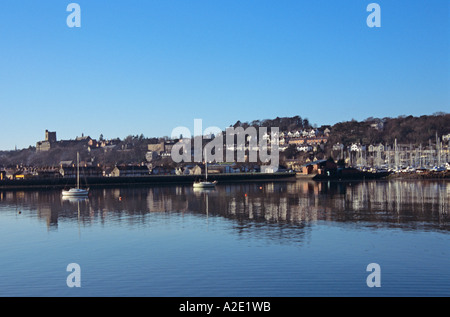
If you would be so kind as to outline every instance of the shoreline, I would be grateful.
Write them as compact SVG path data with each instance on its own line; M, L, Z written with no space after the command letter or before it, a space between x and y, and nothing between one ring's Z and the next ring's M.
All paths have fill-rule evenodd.
M430 171L422 173L411 172L393 173L381 175L371 174L373 173L349 174L340 176L336 175L327 176L322 174L305 174L297 173L296 178L298 180L328 181L354 181L377 180L450 180L450 171Z
M122 177L83 177L81 180L81 187L98 188L104 188L122 186L151 186L172 185L176 184L185 185L191 184L196 180L203 177L203 175L148 175L150 176ZM347 181L362 181L363 179L326 179L315 178L316 175L310 175L300 176L294 172L280 172L276 173L243 173L221 174L214 174L208 175L208 179L212 181L216 180L219 184L228 183L233 183L252 182L257 181L261 182L274 181L313 181L317 182L330 181L334 182ZM34 178L14 180L0 180L0 190L21 189L62 189L76 186L76 178ZM365 180L431 180L450 180L450 172L417 173L403 173L391 174L382 178L364 179Z
M391 174L386 178L388 179L411 180L450 180L450 171L442 171L438 172L436 171L432 171L430 172L419 173L413 172L395 173Z
M113 177L82 177L80 181L82 187L96 188L122 186L130 186L178 184L191 184L196 180L203 177L203 175L151 175L147 176L141 176L129 177L125 176ZM4 180L0 181L0 189L56 189L76 186L76 178L34 178L14 180ZM214 174L208 175L208 180L212 181L217 180L219 184L224 183L256 181L283 181L295 179L295 173L285 172L277 173L243 173L221 174Z

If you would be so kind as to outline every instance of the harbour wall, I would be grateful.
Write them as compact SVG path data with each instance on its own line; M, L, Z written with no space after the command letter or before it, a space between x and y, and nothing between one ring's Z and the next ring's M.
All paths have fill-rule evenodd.
M149 185L180 184L191 184L195 181L201 179L203 175L151 175L147 176L141 176L129 177L125 176L113 177L81 177L79 186L92 188L101 187L128 186ZM0 181L0 189L38 189L67 188L76 186L76 178L61 178L35 178L12 180L7 179ZM250 181L273 181L295 179L295 173L284 172L282 173L246 173L216 174L208 175L208 181L217 181L219 184L224 183Z

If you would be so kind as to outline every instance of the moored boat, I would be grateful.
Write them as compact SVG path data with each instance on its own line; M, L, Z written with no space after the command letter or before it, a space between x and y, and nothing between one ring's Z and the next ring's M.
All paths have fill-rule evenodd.
M84 197L88 195L89 193L90 192L86 189L76 188L70 188L72 189L62 191L62 196L67 197Z
M79 154L77 151L77 184L76 188L71 188L68 190L63 190L62 192L62 196L65 197L84 197L88 196L89 192L89 189L84 189L80 188L79 171Z
M196 188L214 188L217 183L217 181L209 182L211 181L197 181L199 182L194 182L193 187Z
M197 181L194 182L193 187L196 188L214 188L217 183L217 181L212 181L214 182L208 181L208 166L206 156L206 151L205 153L205 180Z

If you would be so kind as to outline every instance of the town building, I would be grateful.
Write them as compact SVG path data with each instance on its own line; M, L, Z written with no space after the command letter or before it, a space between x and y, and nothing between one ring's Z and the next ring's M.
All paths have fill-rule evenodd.
M99 177L103 176L103 171L100 167L96 166L82 166L84 167L79 167L80 178L81 177ZM77 167L75 166L61 166L60 170L59 168L59 172L63 178L76 178L77 174Z
M332 160L328 159L324 159L322 160L318 160L302 165L301 173L306 175L315 174L322 174L327 170L333 170L337 168L337 164Z
M111 177L130 177L147 176L151 173L146 165L138 165L140 166L132 165L121 165L119 166L115 166L111 173L110 172Z

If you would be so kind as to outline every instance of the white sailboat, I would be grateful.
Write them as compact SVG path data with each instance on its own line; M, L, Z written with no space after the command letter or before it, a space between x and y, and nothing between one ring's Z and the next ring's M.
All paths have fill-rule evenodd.
M79 154L77 151L77 184L76 188L71 188L68 190L63 190L62 192L62 196L65 197L84 197L88 196L89 192L89 189L84 189L80 188L79 169Z
M208 181L208 168L207 164L206 151L205 152L205 180L203 181L198 181L194 182L193 187L196 188L214 188L217 183L217 181L213 181L213 182Z

